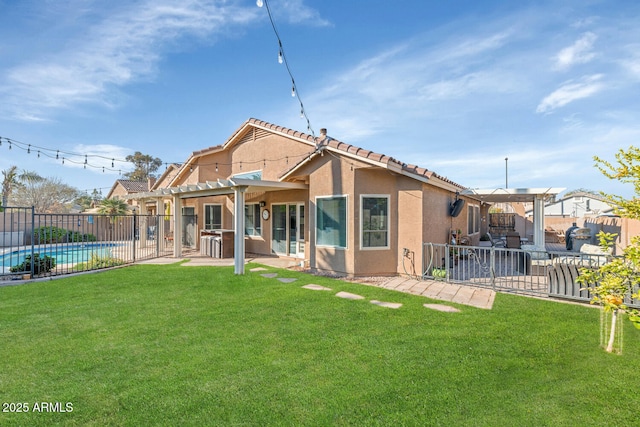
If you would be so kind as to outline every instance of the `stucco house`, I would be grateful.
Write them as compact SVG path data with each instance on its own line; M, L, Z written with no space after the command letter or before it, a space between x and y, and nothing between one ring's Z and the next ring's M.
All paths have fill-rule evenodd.
M200 235L208 230L245 230L235 234L236 251L296 258L313 270L354 276L419 273L423 242L448 242L454 232L464 234L477 244L481 231L481 215L486 215L487 205L459 195L464 187L430 170L336 140L323 129L318 137L255 119L248 119L222 144L193 152L170 179L165 179L150 192L136 195L147 204L156 202L159 210L168 205L176 218L173 226L176 234L194 234L183 241L197 249ZM180 256L181 248L176 244L175 256Z

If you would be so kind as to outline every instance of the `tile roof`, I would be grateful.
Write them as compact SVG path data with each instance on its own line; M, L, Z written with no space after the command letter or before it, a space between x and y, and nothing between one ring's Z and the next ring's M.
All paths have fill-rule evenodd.
M277 125L259 119L251 118L244 123L222 144L213 146L192 152L191 159L216 151L222 150L230 143L238 138L250 126L257 127L272 132L291 137L308 144L312 148L322 149L326 147L335 152L343 152L361 159L366 162L373 162L404 173L409 176L414 176L421 179L430 179L434 178L449 185L462 189L467 188L425 168L416 165L404 163L384 154L378 153L345 143L323 134L315 137L310 134ZM279 177L284 177L308 160L318 151L310 151L310 157L306 157L288 170L283 172ZM183 164L184 168L189 161Z
M252 124L310 142L319 148L326 147L330 147L336 151L340 151L354 155L360 158L389 166L393 165L407 173L428 179L435 177L444 182L462 189L466 187L456 183L425 168L416 165L404 163L397 160L392 157L361 148L353 145L342 142L326 135L322 135L318 137L289 129L284 127L271 124L267 122L252 118L247 121L248 124ZM281 175L281 177L286 175L308 160L306 157Z
M148 181L139 181L122 179L118 179L116 182L123 186L129 193L144 192L149 190L148 185Z

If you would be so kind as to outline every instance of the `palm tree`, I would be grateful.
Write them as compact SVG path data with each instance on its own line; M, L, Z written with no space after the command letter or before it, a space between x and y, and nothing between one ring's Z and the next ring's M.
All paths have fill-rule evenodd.
M8 201L15 186L19 185L19 181L17 171L17 166L14 165L5 170L1 171L4 177L2 183L2 193L1 206L7 206Z
M98 206L98 213L110 216L109 217L109 230L111 235L111 239L113 239L113 224L116 218L119 216L125 215L129 209L129 205L125 201L118 199L106 199L102 200Z
M105 199L101 201L98 207L98 211L100 214L104 214L108 215L112 218L122 215L126 214L130 206L125 201L118 199L112 198L110 199Z

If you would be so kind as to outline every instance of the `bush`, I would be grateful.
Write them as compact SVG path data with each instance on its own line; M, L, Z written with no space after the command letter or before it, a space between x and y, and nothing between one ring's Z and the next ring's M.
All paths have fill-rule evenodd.
M33 271L34 275L37 275L51 271L56 265L56 260L51 257L46 255L42 256L38 253L33 253ZM23 263L12 267L10 269L11 272L31 272L32 256L27 254Z
M88 261L84 263L80 263L75 266L76 269L80 271L93 270L105 268L122 265L124 264L124 261L118 258L114 258L110 256L100 256L94 253Z
M34 235L36 240L36 244L60 243L73 242L89 242L97 240L95 235L88 233L83 234L75 231L53 226L46 226L42 227L34 228Z

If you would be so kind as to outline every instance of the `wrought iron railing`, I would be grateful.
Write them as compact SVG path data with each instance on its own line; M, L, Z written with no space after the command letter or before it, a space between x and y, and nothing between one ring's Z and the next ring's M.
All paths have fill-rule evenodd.
M589 288L597 284L581 284L577 280L582 268L595 269L611 260L611 256L586 254L574 252L561 252L503 248L499 247L483 247L427 243L423 243L422 278L427 279L443 280L452 283L465 284L493 289L497 291L558 298L587 302L593 298ZM640 308L640 302L628 296L625 302L631 307Z
M171 252L173 248L165 239L170 223L163 215L135 215L63 214L39 214L34 212L33 208L15 207L4 207L0 213L0 280L8 280L57 275L98 269L131 263L140 260L162 256Z

